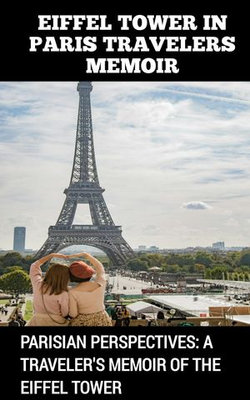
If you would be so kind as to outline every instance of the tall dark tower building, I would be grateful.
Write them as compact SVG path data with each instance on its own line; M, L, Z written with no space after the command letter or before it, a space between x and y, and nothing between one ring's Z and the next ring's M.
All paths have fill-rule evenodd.
M134 254L131 248L122 236L122 231L120 226L115 225L103 197L104 189L100 186L97 172L93 139L91 110L90 95L92 88L91 82L79 82L77 88L79 95L79 108L77 125L75 149L72 172L69 187L64 191L66 198L58 219L55 225L49 227L48 238L36 255L37 258L52 252L57 252L66 247L73 245L88 245L96 247L105 252L115 266L119 266L123 265L127 259L131 258ZM92 225L77 225L73 224L74 218L78 204L88 204L92 221Z
M24 252L25 248L25 244L26 228L24 227L15 227L14 230L14 239L13 250L14 250L18 252Z

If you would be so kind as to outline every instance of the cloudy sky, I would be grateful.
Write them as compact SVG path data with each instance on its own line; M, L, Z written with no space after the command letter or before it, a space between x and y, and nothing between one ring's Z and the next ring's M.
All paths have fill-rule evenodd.
M216 241L224 241L227 246L250 246L250 82L93 82L92 109L95 147L98 171L101 186L106 189L104 196L115 223L122 226L124 237L134 249L139 245L154 245L164 248L181 248L189 246L207 246ZM27 226L26 248L38 249L46 239L48 227L56 222L65 197L63 191L69 184L73 158L78 102L77 82L1 82L0 87L0 177L1 181L0 210L1 215L0 238L0 248L11 249L13 245L13 230L15 226ZM74 223L88 223L87 209L79 209Z

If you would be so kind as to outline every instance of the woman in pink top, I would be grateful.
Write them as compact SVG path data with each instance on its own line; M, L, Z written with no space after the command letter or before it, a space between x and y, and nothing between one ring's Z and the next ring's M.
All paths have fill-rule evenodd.
M32 326L67 326L68 322L65 318L69 312L69 298L68 293L69 273L69 269L66 265L56 264L52 264L47 271L43 279L42 274L41 265L50 260L54 257L59 258L69 258L61 254L52 253L52 254L47 255L33 263L30 268L30 277L33 289L33 305L34 315L27 325Z
M103 265L98 260L87 253L81 253L73 256L68 256L68 258L73 257L84 257L91 262L92 266L89 265L82 261L77 261L72 263L69 268L70 272L70 280L79 284L69 291L70 308L69 313L72 318L70 322L70 326L113 326L110 318L105 310L104 301L105 288L106 284L105 273ZM95 279L90 281L94 274L96 274Z

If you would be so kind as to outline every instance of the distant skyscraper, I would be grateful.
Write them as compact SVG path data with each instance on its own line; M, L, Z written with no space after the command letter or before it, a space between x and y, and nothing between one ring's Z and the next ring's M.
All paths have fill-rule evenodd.
M223 242L216 242L212 244L212 248L216 250L224 250L225 248L225 243Z
M14 244L13 249L18 252L23 252L25 249L25 242L26 228L24 227L15 227L14 230Z

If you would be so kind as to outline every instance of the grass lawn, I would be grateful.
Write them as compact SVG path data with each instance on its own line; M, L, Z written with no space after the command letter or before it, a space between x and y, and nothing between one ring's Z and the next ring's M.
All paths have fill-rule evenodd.
M5 304L9 302L9 299L1 299L0 302L0 304Z
M29 321L33 315L33 302L31 300L27 300L26 305L25 311L24 318L25 321Z

